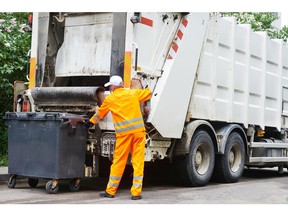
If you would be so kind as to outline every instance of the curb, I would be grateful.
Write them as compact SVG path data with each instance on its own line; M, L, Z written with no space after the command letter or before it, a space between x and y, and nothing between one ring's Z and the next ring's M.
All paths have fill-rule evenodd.
M0 181L7 181L9 177L8 171L8 167L0 167Z

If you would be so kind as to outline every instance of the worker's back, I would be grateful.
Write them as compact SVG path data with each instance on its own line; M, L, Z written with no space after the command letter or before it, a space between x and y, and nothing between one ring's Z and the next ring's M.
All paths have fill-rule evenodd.
M120 88L115 90L112 94L108 95L104 102L101 106L98 111L98 115L102 118L101 113L105 114L109 111L111 111L115 128L117 135L134 133L140 131L145 131L145 129L141 111L140 107L140 103L149 99L151 95L151 91L148 89L143 90L135 89L128 89Z

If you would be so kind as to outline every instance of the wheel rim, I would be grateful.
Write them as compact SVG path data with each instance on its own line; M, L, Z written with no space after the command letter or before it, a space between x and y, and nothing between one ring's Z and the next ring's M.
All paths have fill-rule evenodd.
M46 191L49 193L53 194L57 193L59 188L58 183L53 189L53 181L51 180L52 181L48 181L46 185Z
M239 145L235 143L232 147L228 155L229 158L228 159L230 170L233 172L237 172L239 169L241 164L242 158L241 153L241 149Z
M210 154L210 150L208 145L204 143L200 143L200 144L197 149L196 152L194 159L195 165L195 170L196 170L198 174L203 175L206 173L209 167L210 159L211 161Z

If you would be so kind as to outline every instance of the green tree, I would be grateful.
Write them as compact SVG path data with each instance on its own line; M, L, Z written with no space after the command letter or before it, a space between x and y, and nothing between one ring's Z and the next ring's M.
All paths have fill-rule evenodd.
M278 31L276 31L272 32L272 37L270 38L274 38L283 39L286 43L288 40L288 26L285 25L283 28Z
M236 19L237 23L246 24L251 24L251 28L255 31L266 31L268 36L273 39L278 38L278 39L282 39L286 42L287 42L288 36L288 26L284 26L282 29L278 30L274 28L272 24L275 20L279 19L279 17L275 16L274 13L270 12L224 12L220 14L223 16L234 16Z
M0 13L0 102L0 113L1 119L6 111L13 111L13 84L15 80L25 80L26 72L26 57L28 52L30 48L31 40L31 33L23 31L25 27L27 27L28 17L28 13L9 13ZM2 121L0 121L0 165L5 164L5 159L3 163L3 158L7 158L7 130Z

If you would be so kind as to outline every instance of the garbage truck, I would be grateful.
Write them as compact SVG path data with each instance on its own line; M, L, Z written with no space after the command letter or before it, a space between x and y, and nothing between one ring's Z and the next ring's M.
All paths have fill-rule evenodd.
M110 94L109 89L103 87L112 75L122 76L125 88L150 88L153 96L146 104L142 104L146 130L145 163L167 160L172 164L173 175L185 186L205 186L213 176L221 182L234 183L240 179L245 167L276 167L281 173L288 165L288 45L280 39L270 39L265 32L254 32L249 24L238 24L234 17L221 17L218 13L182 12L118 12L84 13L62 12L33 13L31 52L29 52L29 70L27 76L29 82L15 81L15 112L56 112L77 114L89 118L97 111L105 97ZM112 161L115 142L115 134L112 118L109 114L105 119L88 131L86 143L85 177L97 176L103 167L98 164L102 158Z

